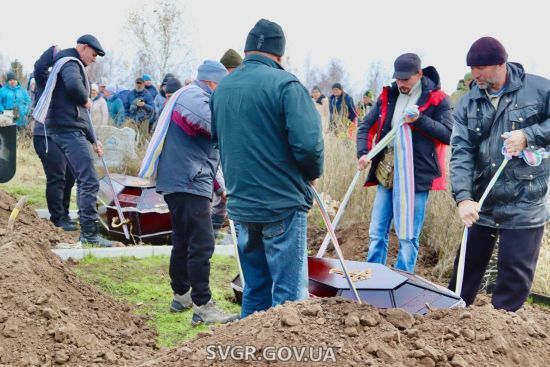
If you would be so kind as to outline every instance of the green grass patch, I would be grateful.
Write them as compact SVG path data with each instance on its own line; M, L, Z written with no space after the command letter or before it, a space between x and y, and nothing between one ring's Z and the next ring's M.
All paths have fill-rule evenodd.
M537 305L546 308L550 309L550 301L545 296L545 298L535 295L530 295L527 300L527 303Z
M191 326L192 309L178 314L169 312L169 306L172 299L168 269L169 256L157 256L140 259L131 257L109 258L99 258L88 255L73 268L76 273L88 282L97 286L117 300L136 306L135 310L139 314L145 314L151 317L149 325L156 328L158 335L157 343L162 346L171 347L183 341L191 339L198 333L209 329L204 324L196 327ZM210 286L212 290L214 299L220 308L229 312L240 313L240 306L233 303L234 297L230 284L232 279L238 272L235 259L231 257L213 256L211 264Z
M45 197L45 179L44 184L40 185L31 184L23 185L8 183L0 185L0 188L5 191L9 194L17 198L19 198L23 196L27 196L27 204L35 208L47 208L47 205Z

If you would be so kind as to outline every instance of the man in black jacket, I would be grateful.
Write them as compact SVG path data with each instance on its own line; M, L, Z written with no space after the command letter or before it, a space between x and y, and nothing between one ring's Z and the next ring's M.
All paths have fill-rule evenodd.
M391 131L392 127L397 127L407 107L418 104L421 114L416 118L408 118L404 121L409 124L412 130L412 152L414 164L414 186L406 190L414 193L412 227L405 236L399 232L399 251L395 268L410 272L414 272L418 251L420 234L424 220L424 213L429 190L444 190L446 185L445 180L445 145L449 144L452 126L451 111L447 96L440 89L439 75L434 67L430 66L422 69L420 58L415 54L407 53L398 57L394 63L394 77L397 81L390 87L385 87L375 106L367 115L359 126L357 137L357 147L358 169L364 169L371 163L367 158L367 154L377 142ZM367 261L385 264L387 259L388 239L392 219L404 213L395 197L396 193L393 188L394 168L393 142L374 159L367 179L366 186L378 185L375 201L373 206L369 231L370 240Z
M469 92L461 99L454 112L454 125L452 139L451 175L453 192L461 219L469 227L461 296L469 306L474 300L498 237L498 274L492 298L493 307L512 311L519 309L527 298L533 279L544 230L549 215L548 186L550 163L546 158L537 165L520 158L524 149L535 151L541 148L548 150L550 142L550 80L526 73L520 64L507 62L507 53L499 41L490 37L483 37L472 44L467 56L467 65L471 67L474 81ZM480 208L478 202L504 158L502 152L503 144L507 153L513 156ZM449 288L455 290L458 255Z
M52 94L51 101L45 122L46 132L53 142L63 153L76 178L80 225L81 229L80 240L83 242L107 247L112 246L112 242L104 239L98 235L96 200L99 185L90 150L90 143L99 157L104 153L101 144L96 138L90 119L89 110L91 106L90 89L85 69L81 66L77 60L81 62L83 66L87 66L95 62L97 56L104 56L105 54L98 40L93 36L88 34L78 38L76 48L72 48L61 51L56 55L56 62L65 57L72 57L76 59L67 61L58 72L56 84Z
M71 220L69 216L69 208L72 188L75 182L74 176L62 151L48 137L48 151L46 151L46 137L43 123L35 121L33 131L33 144L36 152L42 163L46 177L46 199L51 221L55 226L60 227L66 231L76 231L77 227ZM49 69L53 66L55 58L60 50L57 46L50 46L40 57L34 64L34 75L36 83L35 96L35 103L38 101L46 85L49 74Z

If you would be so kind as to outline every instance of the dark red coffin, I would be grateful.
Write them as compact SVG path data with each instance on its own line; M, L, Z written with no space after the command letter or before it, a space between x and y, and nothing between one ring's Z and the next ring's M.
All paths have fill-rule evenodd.
M346 266L350 272L371 269L372 275L369 279L355 282L354 284L362 301L380 308L401 308L413 314L426 314L430 308L448 308L461 307L465 305L462 299L449 290L433 283L417 275L389 268L381 264L351 261L346 261ZM333 297L338 296L354 300L355 297L346 280L343 276L331 273L331 269L341 269L340 262L335 259L308 257L309 283L309 292L312 297ZM232 284L237 300L242 301L242 285L239 277L236 277Z
M162 196L155 191L155 184L148 179L117 174L112 174L111 179L125 218L130 220L129 228L134 238L147 242L166 241L167 236L171 235L171 222L168 208ZM100 181L100 188L98 194L98 209L99 219L105 232L109 235L125 242L123 228L113 226L113 219L118 217L113 195L108 183L108 179L105 175Z

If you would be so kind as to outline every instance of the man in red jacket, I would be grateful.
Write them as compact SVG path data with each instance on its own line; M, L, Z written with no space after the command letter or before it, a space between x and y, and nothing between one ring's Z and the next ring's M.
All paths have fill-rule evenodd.
M412 226L405 235L398 233L399 241L399 251L395 268L410 272L414 272L418 251L420 233L423 225L425 208L430 190L441 190L445 188L445 145L449 144L452 129L451 110L447 97L441 90L439 76L435 68L431 66L422 69L420 59L416 54L408 53L400 56L395 60L393 77L397 80L389 87L384 88L375 106L367 115L359 126L357 137L357 147L358 169L364 169L371 163L367 158L367 154L377 142L394 128L398 128L406 108L418 104L420 113L418 117L405 119L412 131L412 157L407 157L414 166L414 177L409 177L413 187L405 187L406 191L414 194L411 201ZM373 206L369 231L370 241L367 261L385 264L387 259L388 239L392 218L402 219L402 204L394 198L401 193L394 189L394 175L401 167L395 167L394 145L391 141L387 148L374 158L368 176L366 186L378 185L375 201Z

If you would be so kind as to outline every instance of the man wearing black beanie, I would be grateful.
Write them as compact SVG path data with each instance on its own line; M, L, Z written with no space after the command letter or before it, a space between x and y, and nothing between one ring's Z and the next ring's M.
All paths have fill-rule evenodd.
M526 73L520 63L507 62L508 56L503 44L491 37L483 37L473 43L467 55L466 62L471 69L474 80L468 93L461 99L454 112L454 125L452 139L451 178L454 198L458 204L459 216L469 228L467 242L461 296L469 306L474 301L497 239L499 240L498 253L498 274L491 302L495 308L516 312L522 306L528 295L532 283L545 226L549 215L548 181L550 170L550 160L541 158L550 143L550 80ZM506 155L510 159L481 207L478 202ZM458 254L449 288L454 290L457 276Z
M223 172L225 176L229 217L239 225L238 247L245 283L242 305L242 317L290 301L303 299L308 297L307 254L307 211L311 208L313 196L309 183L321 176L323 161L323 144L320 118L307 91L295 76L285 71L280 63L285 47L285 37L281 27L275 23L261 18L248 35L245 46L245 56L244 63L223 80L211 98L212 120L212 140L219 146Z

